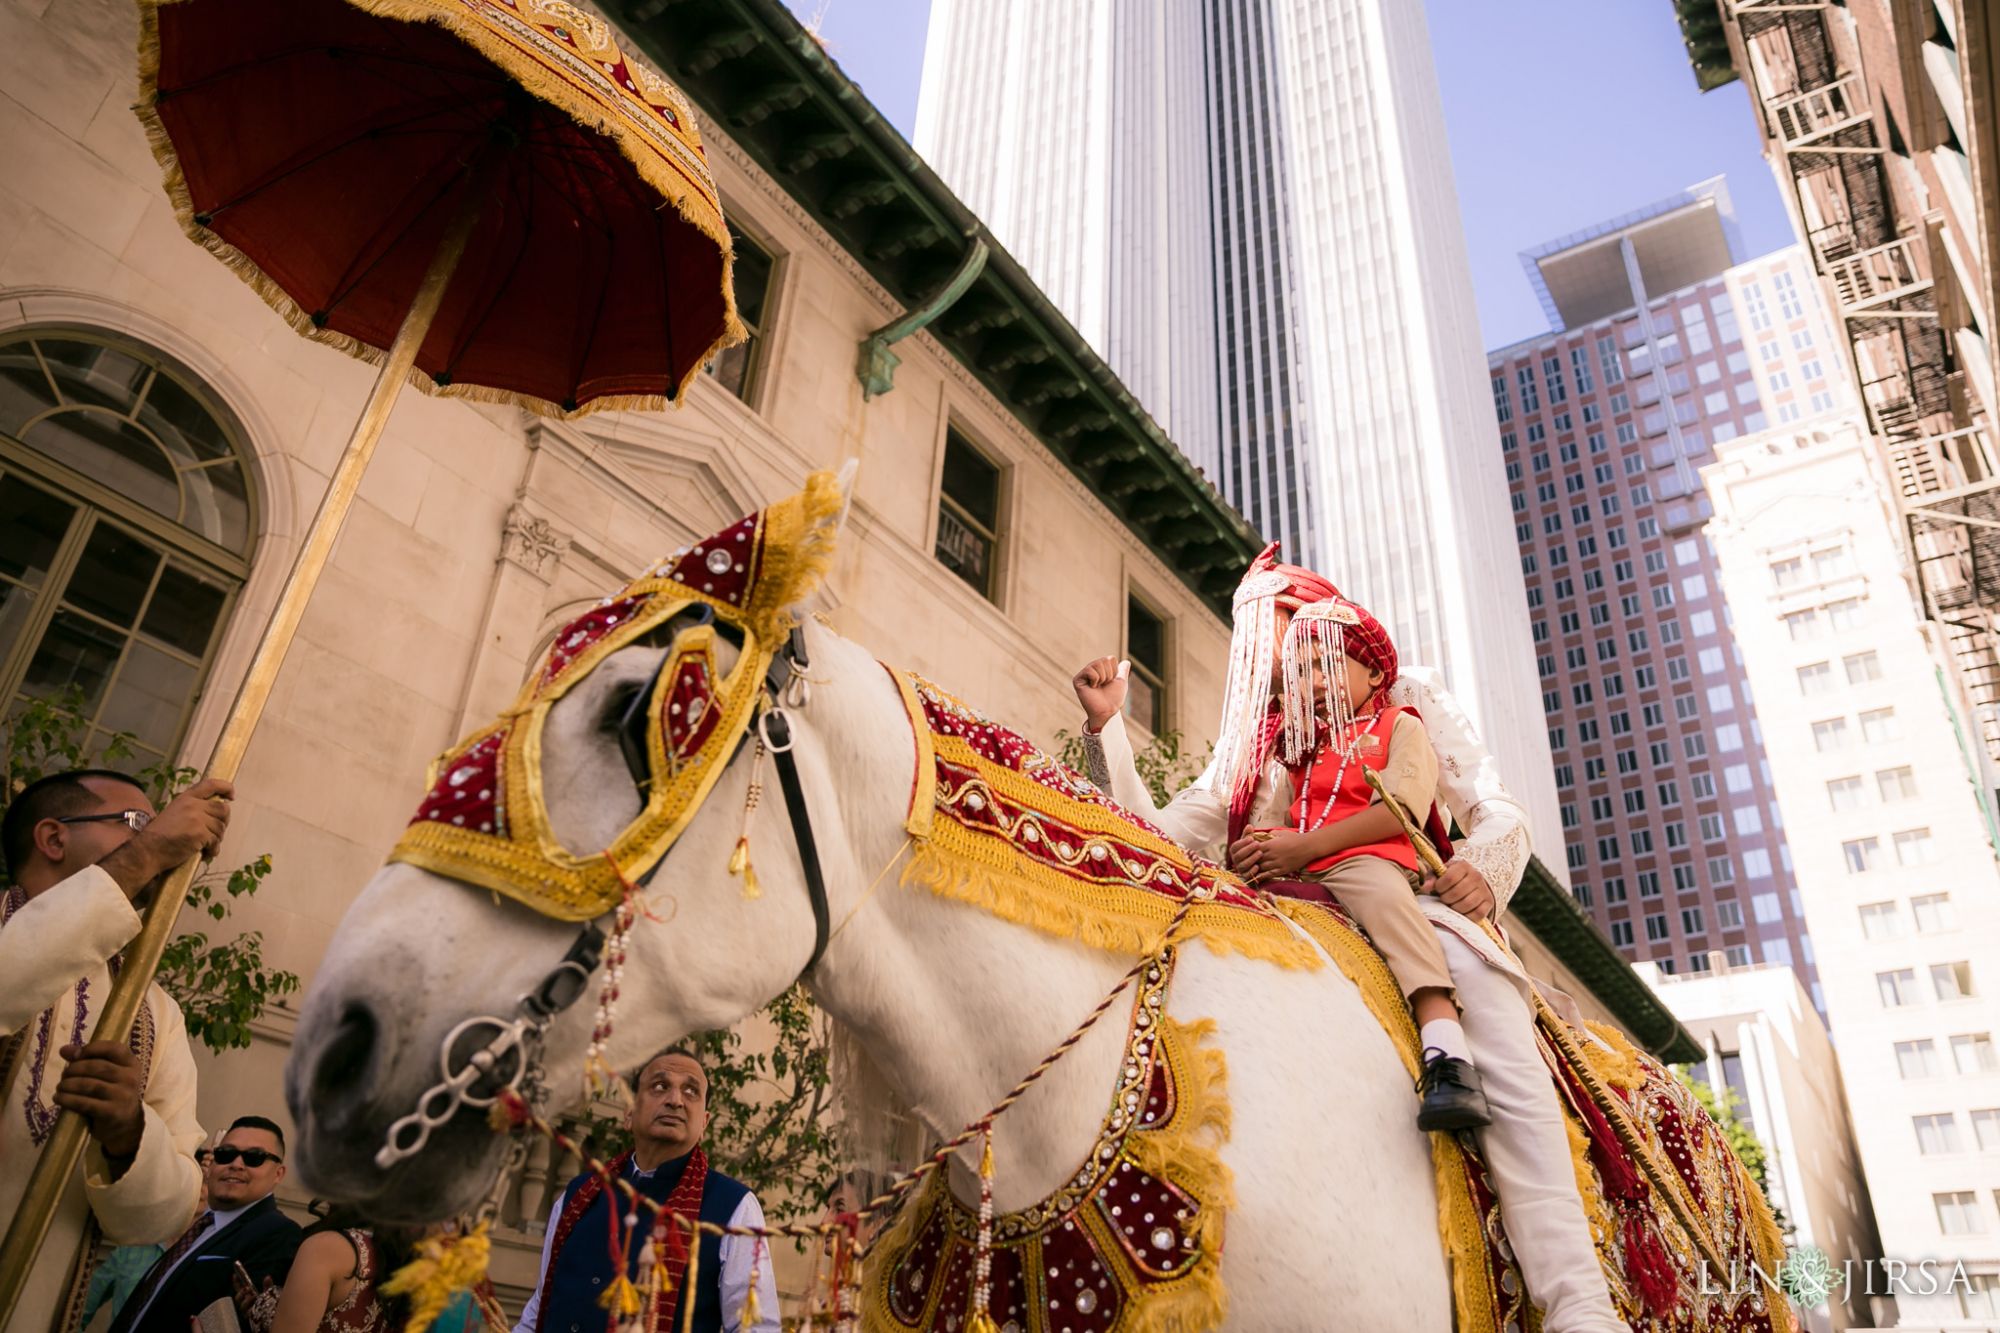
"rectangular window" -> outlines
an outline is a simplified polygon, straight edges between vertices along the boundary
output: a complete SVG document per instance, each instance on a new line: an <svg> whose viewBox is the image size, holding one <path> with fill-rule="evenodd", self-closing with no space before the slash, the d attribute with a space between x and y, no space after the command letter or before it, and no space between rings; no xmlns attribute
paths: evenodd
<svg viewBox="0 0 2000 1333"><path fill-rule="evenodd" d="M2000 1072L2000 1052L1997 1053L1989 1033L1974 1033L1955 1035L1950 1039L1955 1063L1960 1074L1970 1075Z"/></svg>
<svg viewBox="0 0 2000 1333"><path fill-rule="evenodd" d="M1936 1193L1932 1195L1940 1230L1945 1235L1969 1235L1982 1233L1984 1228L1976 1193L1969 1191Z"/></svg>
<svg viewBox="0 0 2000 1333"><path fill-rule="evenodd" d="M1903 1007L1917 1002L1916 975L1913 969L1908 968L1875 973L1880 1001L1884 1008Z"/></svg>
<svg viewBox="0 0 2000 1333"><path fill-rule="evenodd" d="M1622 383L1624 379L1624 367L1616 342L1612 336L1606 335L1598 338L1596 342L1599 364L1604 382L1607 386Z"/></svg>
<svg viewBox="0 0 2000 1333"><path fill-rule="evenodd" d="M1843 657L1843 664L1847 681L1850 685L1872 682L1882 679L1883 673L1878 655L1874 650Z"/></svg>
<svg viewBox="0 0 2000 1333"><path fill-rule="evenodd" d="M2000 1150L2000 1108L1976 1109L1971 1112L1971 1119L1979 1151L1991 1151Z"/></svg>
<svg viewBox="0 0 2000 1333"><path fill-rule="evenodd" d="M1877 743L1900 739L1903 733L1893 707L1861 712L1859 718L1864 740L1870 743Z"/></svg>
<svg viewBox="0 0 2000 1333"><path fill-rule="evenodd" d="M1650 871L1638 872L1636 877L1641 899L1652 899L1661 897L1661 888L1658 873Z"/></svg>
<svg viewBox="0 0 2000 1333"><path fill-rule="evenodd" d="M1803 583L1805 575L1804 559L1797 557L1772 562L1769 568L1775 586L1781 589L1796 587Z"/></svg>
<svg viewBox="0 0 2000 1333"><path fill-rule="evenodd" d="M1949 893L1934 893L1912 897L1911 905L1917 931L1922 934L1934 934L1946 932L1954 928L1955 923Z"/></svg>
<svg viewBox="0 0 2000 1333"><path fill-rule="evenodd" d="M1580 345L1570 349L1570 359L1576 390L1579 395L1587 395L1594 391L1594 382L1586 349Z"/></svg>
<svg viewBox="0 0 2000 1333"><path fill-rule="evenodd" d="M1879 902L1860 905L1858 909L1861 924L1865 938L1871 941L1884 941L1899 938L1902 934L1902 917L1894 902Z"/></svg>
<svg viewBox="0 0 2000 1333"><path fill-rule="evenodd" d="M1560 360L1557 356L1547 356L1542 361L1543 379L1549 403L1553 405L1565 402L1567 395Z"/></svg>
<svg viewBox="0 0 2000 1333"><path fill-rule="evenodd" d="M1935 1042L1929 1039L1895 1042L1894 1047L1900 1077L1909 1080L1941 1077L1943 1072Z"/></svg>
<svg viewBox="0 0 2000 1333"><path fill-rule="evenodd" d="M1831 663L1822 661L1797 668L1796 675L1802 694L1809 696L1822 695L1832 691L1834 684Z"/></svg>
<svg viewBox="0 0 2000 1333"><path fill-rule="evenodd" d="M1539 411L1540 404L1533 373L1532 367L1524 365L1517 370L1517 383L1523 414Z"/></svg>
<svg viewBox="0 0 2000 1333"><path fill-rule="evenodd" d="M1166 622L1135 597L1128 596L1126 656L1131 665L1128 681L1127 711L1133 722L1155 736L1164 731L1167 718L1168 681L1167 652L1168 640Z"/></svg>
<svg viewBox="0 0 2000 1333"><path fill-rule="evenodd" d="M1684 936L1700 936L1706 933L1702 909L1698 907L1682 908L1681 915Z"/></svg>
<svg viewBox="0 0 2000 1333"><path fill-rule="evenodd" d="M735 255L733 271L737 313L747 333L745 340L721 351L707 364L706 372L742 401L749 402L762 379L761 337L774 267L774 257L731 224L729 230Z"/></svg>
<svg viewBox="0 0 2000 1333"><path fill-rule="evenodd" d="M1898 865L1909 867L1934 863L1937 858L1935 843L1928 828L1896 832L1893 836Z"/></svg>
<svg viewBox="0 0 2000 1333"><path fill-rule="evenodd" d="M1850 874L1863 873L1877 868L1880 863L1880 839L1869 837L1843 842L1842 846L1847 869Z"/></svg>
<svg viewBox="0 0 2000 1333"><path fill-rule="evenodd" d="M1705 814L1699 816L1699 831L1703 842L1721 842L1725 835L1723 818L1718 814Z"/></svg>
<svg viewBox="0 0 2000 1333"><path fill-rule="evenodd" d="M1512 420L1512 404L1507 390L1505 378L1503 376L1492 379L1493 398L1498 422L1504 424Z"/></svg>
<svg viewBox="0 0 2000 1333"><path fill-rule="evenodd" d="M1937 999L1941 1002L1969 998L1975 994L1969 961L1959 961L1931 965L1929 970L1932 984Z"/></svg>
<svg viewBox="0 0 2000 1333"><path fill-rule="evenodd" d="M1919 1115L1912 1118L1921 1155L1939 1155L1964 1151L1953 1114L1944 1114Z"/></svg>
<svg viewBox="0 0 2000 1333"><path fill-rule="evenodd" d="M1821 620L1817 610L1810 609L1787 614L1782 617L1792 642L1804 642L1818 637L1821 631Z"/></svg>
<svg viewBox="0 0 2000 1333"><path fill-rule="evenodd" d="M1831 807L1835 812L1845 812L1861 809L1864 803L1863 781L1856 775L1828 780L1825 785Z"/></svg>
<svg viewBox="0 0 2000 1333"><path fill-rule="evenodd" d="M1816 750L1822 753L1830 752L1846 747L1848 732L1847 722L1843 716L1812 723L1812 732Z"/></svg>
<svg viewBox="0 0 2000 1333"><path fill-rule="evenodd" d="M1662 942L1670 939L1670 930L1668 920L1664 914L1656 914L1645 917L1646 931L1649 942Z"/></svg>
<svg viewBox="0 0 2000 1333"><path fill-rule="evenodd" d="M1718 925L1721 929L1728 930L1742 929L1743 923L1740 903L1734 900L1720 901L1716 906L1716 914Z"/></svg>
<svg viewBox="0 0 2000 1333"><path fill-rule="evenodd" d="M1630 921L1613 921L1611 928L1611 939L1614 945L1623 948L1630 948L1633 943L1633 929Z"/></svg>
<svg viewBox="0 0 2000 1333"><path fill-rule="evenodd" d="M1885 803L1911 800L1916 799L1918 793L1912 770L1909 766L1900 766L1895 768L1880 770L1875 775L1880 798Z"/></svg>
<svg viewBox="0 0 2000 1333"><path fill-rule="evenodd" d="M1002 472L955 429L947 430L938 519L936 558L981 595L994 600L1001 498Z"/></svg>
<svg viewBox="0 0 2000 1333"><path fill-rule="evenodd" d="M1848 598L1828 603L1825 610L1829 627L1836 632L1852 630L1860 626L1863 598Z"/></svg>

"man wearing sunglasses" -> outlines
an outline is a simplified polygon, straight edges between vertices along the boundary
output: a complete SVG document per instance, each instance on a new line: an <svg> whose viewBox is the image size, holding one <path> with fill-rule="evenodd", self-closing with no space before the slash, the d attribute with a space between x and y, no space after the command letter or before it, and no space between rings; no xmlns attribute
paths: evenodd
<svg viewBox="0 0 2000 1333"><path fill-rule="evenodd" d="M198 855L212 855L226 830L232 788L222 782L201 782L157 812L138 782L110 770L84 770L46 777L19 792L0 819L0 845L11 885L0 904L0 1153L0 1218L11 1217L60 1110L72 1110L86 1118L91 1141L58 1209L34 1273L6 1333L41 1327L77 1281L89 1221L113 1244L168 1243L181 1234L196 1209L202 1178L192 1154L204 1138L195 1117L196 1070L180 1009L158 985L149 987L139 1021L126 1039L90 1041L98 1011L110 991L112 959L140 930L139 911L165 873Z"/></svg>
<svg viewBox="0 0 2000 1333"><path fill-rule="evenodd" d="M285 1279L302 1240L301 1228L279 1210L273 1193L285 1174L283 1133L279 1125L261 1116L241 1116L210 1154L206 1168L208 1205L140 1281L111 1327L111 1333L182 1333L201 1312L219 1300L232 1298L232 1272L240 1265L254 1290Z"/></svg>

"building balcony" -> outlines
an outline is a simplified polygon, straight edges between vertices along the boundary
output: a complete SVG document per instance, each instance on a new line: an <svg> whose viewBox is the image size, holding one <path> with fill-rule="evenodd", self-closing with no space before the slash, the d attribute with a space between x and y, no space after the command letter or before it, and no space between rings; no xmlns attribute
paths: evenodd
<svg viewBox="0 0 2000 1333"><path fill-rule="evenodd" d="M1826 270L1844 315L1880 310L1904 298L1929 291L1933 283L1924 264L1922 237L1906 236L1829 263Z"/></svg>
<svg viewBox="0 0 2000 1333"><path fill-rule="evenodd" d="M1865 81L1859 72L1846 75L1829 84L1767 99L1765 107L1774 135L1788 151L1798 151L1834 137L1842 131L1869 124L1873 118Z"/></svg>
<svg viewBox="0 0 2000 1333"><path fill-rule="evenodd" d="M1926 497L1942 497L1964 492L1967 488L1987 486L2000 479L2000 461L1996 460L1992 441L1987 431L1977 426L1938 435L1891 441L1886 450L1892 478L1905 501L1921 501Z"/></svg>

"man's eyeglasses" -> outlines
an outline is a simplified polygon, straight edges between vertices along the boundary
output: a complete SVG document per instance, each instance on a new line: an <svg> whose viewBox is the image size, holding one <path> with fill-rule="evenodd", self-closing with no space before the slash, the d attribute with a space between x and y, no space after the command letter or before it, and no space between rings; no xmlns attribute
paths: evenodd
<svg viewBox="0 0 2000 1333"><path fill-rule="evenodd" d="M65 817L58 817L56 822L64 824L75 824L93 822L121 822L136 833L146 828L154 816L150 812L136 808L122 811Z"/></svg>
<svg viewBox="0 0 2000 1333"><path fill-rule="evenodd" d="M279 1154L259 1148L239 1148L229 1145L223 1145L212 1149L209 1160L218 1165L231 1165L240 1158L251 1169L261 1168L268 1162L283 1162Z"/></svg>

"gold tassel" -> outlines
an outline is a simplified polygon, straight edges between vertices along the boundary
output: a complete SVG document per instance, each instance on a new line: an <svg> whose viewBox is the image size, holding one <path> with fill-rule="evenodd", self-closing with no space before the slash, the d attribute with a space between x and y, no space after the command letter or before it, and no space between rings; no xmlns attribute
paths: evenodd
<svg viewBox="0 0 2000 1333"><path fill-rule="evenodd" d="M727 868L730 874L741 877L743 884L742 897L748 901L761 897L761 890L750 857L749 839L745 836L739 838L729 859Z"/></svg>
<svg viewBox="0 0 2000 1333"><path fill-rule="evenodd" d="M424 1333L457 1293L471 1288L486 1274L490 1253L488 1225L484 1221L467 1234L454 1237L436 1236L417 1243L415 1257L382 1285L383 1294L409 1296L406 1333Z"/></svg>
<svg viewBox="0 0 2000 1333"><path fill-rule="evenodd" d="M615 1318L621 1320L627 1319L639 1313L642 1307L641 1297L637 1287L628 1276L620 1275L597 1301L600 1307L610 1311Z"/></svg>
<svg viewBox="0 0 2000 1333"><path fill-rule="evenodd" d="M746 1330L753 1330L759 1321L761 1312L758 1293L753 1274L753 1280L748 1290L741 1309L739 1327Z"/></svg>
<svg viewBox="0 0 2000 1333"><path fill-rule="evenodd" d="M974 1312L965 1326L965 1333L999 1333L990 1313L982 1310Z"/></svg>

